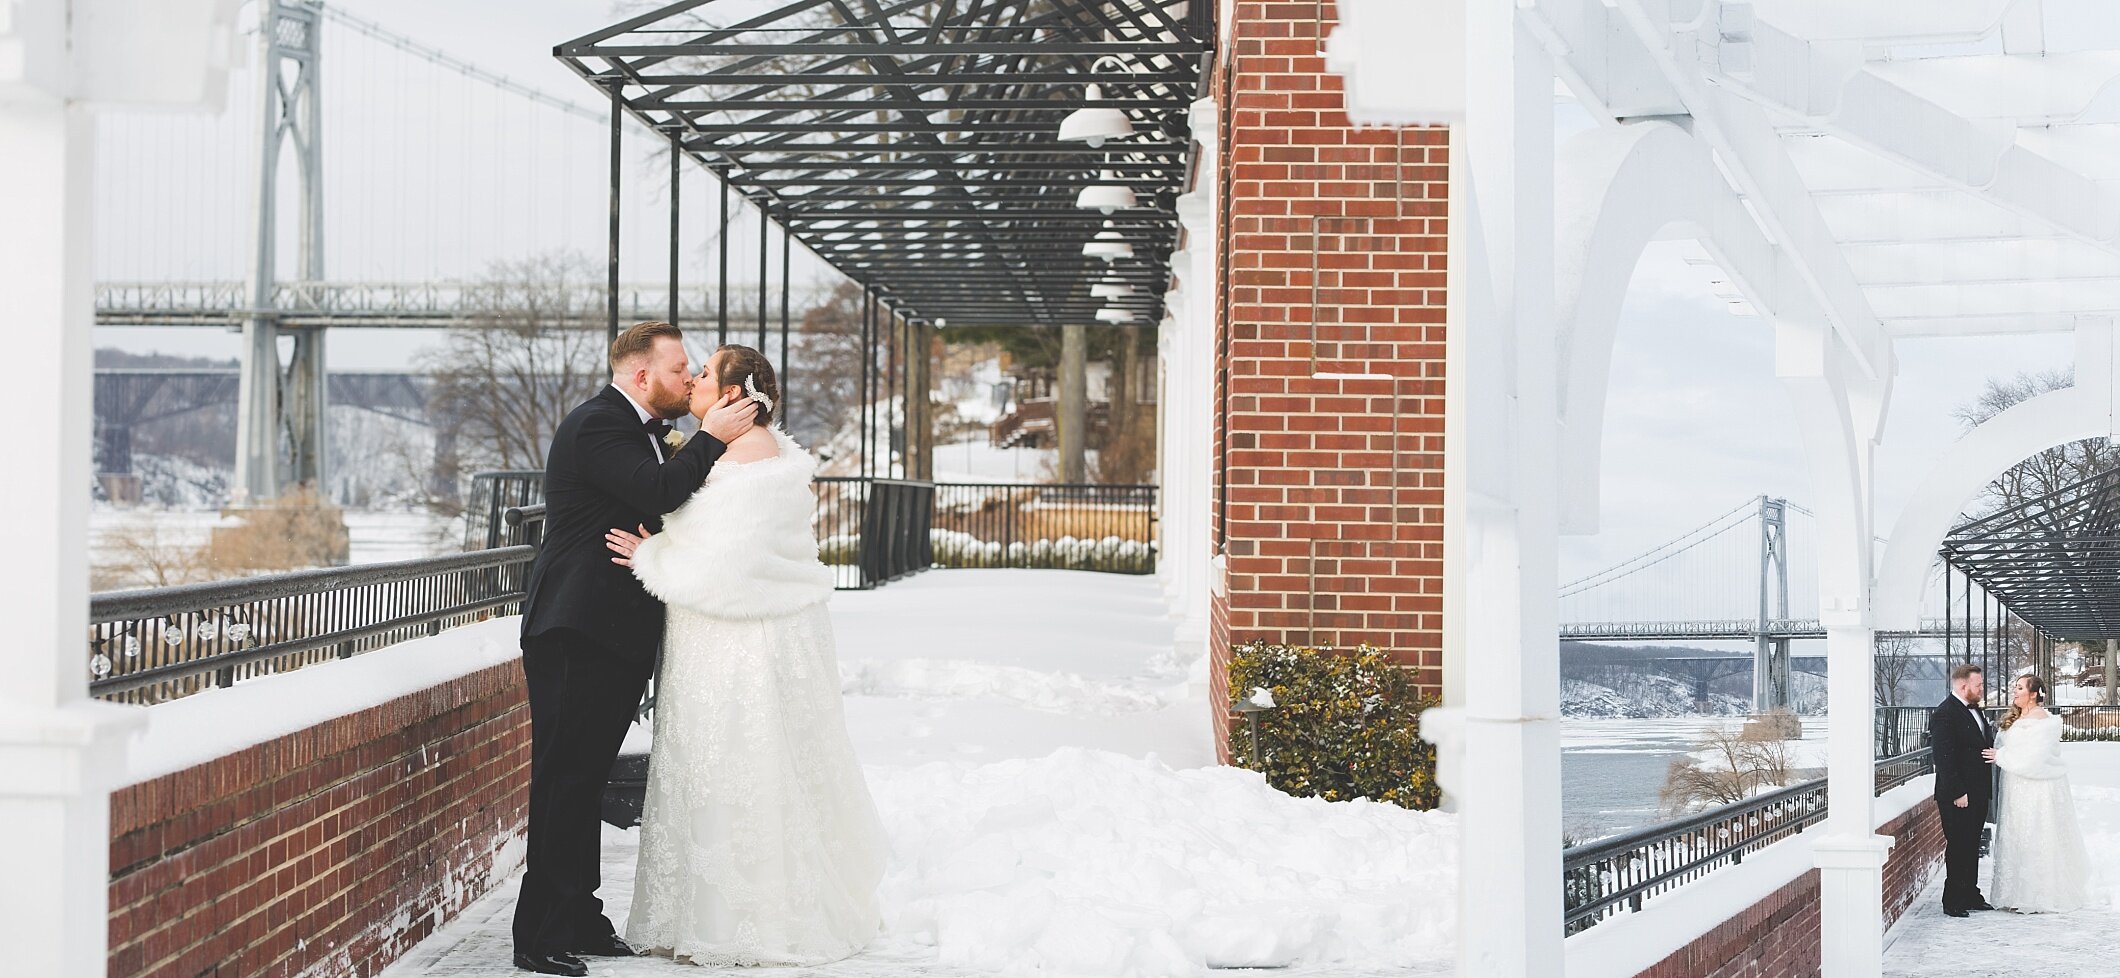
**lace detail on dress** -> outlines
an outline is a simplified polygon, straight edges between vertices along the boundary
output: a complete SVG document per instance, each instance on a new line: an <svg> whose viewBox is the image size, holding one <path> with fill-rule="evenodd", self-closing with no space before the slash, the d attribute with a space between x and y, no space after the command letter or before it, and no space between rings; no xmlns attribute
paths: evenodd
<svg viewBox="0 0 2120 978"><path fill-rule="evenodd" d="M669 607L636 878L626 937L637 946L695 964L733 966L817 964L846 957L868 944L881 925L876 893L887 860L887 842L846 730L826 588L813 600L814 541L806 518L811 505L807 466L762 464L713 480L689 506L695 523L658 536L661 581L684 592ZM709 587L753 571L738 590ZM716 591L727 600L725 616L710 616ZM778 555L782 576L758 563L767 554ZM742 532L703 532L709 517L718 529L742 526ZM788 499L758 498L800 493L800 513ZM790 609L760 616L760 607ZM726 490L741 485L741 500Z"/></svg>
<svg viewBox="0 0 2120 978"><path fill-rule="evenodd" d="M2042 718L2021 720L1998 735L1996 764L2002 769L1993 851L1994 865L1990 899L1997 906L2032 912L2068 912L2089 904L2088 858L2060 752L2061 718L2051 715Z"/></svg>

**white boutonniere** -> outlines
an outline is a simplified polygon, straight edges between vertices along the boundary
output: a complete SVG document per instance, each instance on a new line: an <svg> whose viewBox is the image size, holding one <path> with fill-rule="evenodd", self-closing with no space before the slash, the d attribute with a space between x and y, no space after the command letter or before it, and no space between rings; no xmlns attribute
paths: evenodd
<svg viewBox="0 0 2120 978"><path fill-rule="evenodd" d="M663 436L663 441L667 448L673 452L681 449L686 440L682 432L674 428Z"/></svg>

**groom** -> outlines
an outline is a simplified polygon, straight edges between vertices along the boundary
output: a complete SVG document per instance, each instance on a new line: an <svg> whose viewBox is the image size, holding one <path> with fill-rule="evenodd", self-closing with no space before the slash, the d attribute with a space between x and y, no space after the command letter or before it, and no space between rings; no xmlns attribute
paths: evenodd
<svg viewBox="0 0 2120 978"><path fill-rule="evenodd" d="M1979 706L1984 698L1984 675L1978 665L1962 664L1951 670L1951 693L1931 714L1929 729L1935 780L1935 798L1946 843L1946 880L1941 901L1945 911L1951 917L1968 917L1969 911L1993 909L1978 889L1979 846L1984 824L1988 821L1992 778L1982 751L1993 746L1994 730Z"/></svg>
<svg viewBox="0 0 2120 978"><path fill-rule="evenodd" d="M671 419L688 413L693 380L677 327L646 321L623 331L610 345L611 384L567 415L552 437L545 474L545 535L530 574L523 606L522 659L531 714L532 760L525 870L513 925L516 967L541 974L586 975L581 956L631 956L634 951L618 938L595 893L600 884L600 810L603 789L646 686L662 636L664 611L626 568L614 564L603 539L610 529L654 525L697 492L728 443L751 428L756 405L751 400L725 398L704 416L703 433L673 451L664 440Z"/></svg>

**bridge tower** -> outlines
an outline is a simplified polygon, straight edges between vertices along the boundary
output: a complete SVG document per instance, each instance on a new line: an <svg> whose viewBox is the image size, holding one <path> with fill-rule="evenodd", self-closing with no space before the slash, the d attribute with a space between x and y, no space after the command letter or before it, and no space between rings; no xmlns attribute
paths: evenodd
<svg viewBox="0 0 2120 978"><path fill-rule="evenodd" d="M303 282L323 280L319 63L322 10L318 0L263 0L260 20L262 99L255 259L240 381L235 489L239 502L255 503L278 496L284 484L305 482L324 492L326 394L323 329L319 325L292 331L292 358L282 375L279 344L281 311L276 304L280 156L283 145L292 152L300 192L293 203L298 217L297 276ZM281 431L288 433L283 471Z"/></svg>
<svg viewBox="0 0 2120 978"><path fill-rule="evenodd" d="M1788 548L1786 530L1786 499L1763 496L1759 497L1760 559L1759 596L1754 639L1753 702L1754 713L1760 713L1790 705L1790 641L1772 634L1774 620L1789 618Z"/></svg>

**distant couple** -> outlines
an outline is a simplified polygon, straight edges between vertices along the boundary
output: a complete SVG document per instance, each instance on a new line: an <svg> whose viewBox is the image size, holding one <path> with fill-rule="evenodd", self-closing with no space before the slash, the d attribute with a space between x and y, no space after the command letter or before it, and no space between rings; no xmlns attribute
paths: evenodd
<svg viewBox="0 0 2120 978"><path fill-rule="evenodd" d="M526 865L514 922L515 966L542 974L585 975L584 957L655 953L702 965L800 965L835 960L860 950L879 930L876 896L887 852L882 829L846 731L827 600L834 576L818 559L812 525L814 459L770 423L782 393L767 358L747 346L723 345L694 378L677 327L652 321L627 329L610 345L611 384L567 415L552 438L545 477L546 529L524 600L522 643L532 725L532 763ZM598 898L602 791L656 662L662 648L638 869L624 941L618 937ZM680 444L667 421L689 413L701 421L701 433Z"/></svg>
<svg viewBox="0 0 2120 978"><path fill-rule="evenodd" d="M2078 823L2060 750L2062 719L2047 710L2047 685L2035 675L2018 676L2011 684L2011 707L1996 726L1981 711L1986 681L1980 667L1967 664L1952 669L1950 694L1930 716L1930 740L1935 769L1935 798L1946 839L1946 879L1941 904L1952 918L1997 908L2028 912L2069 912L2088 905L2087 852ZM1977 887L1980 839L1991 810L1990 763L2002 771L2000 805L1994 812L1997 827L1993 846L1992 905Z"/></svg>

